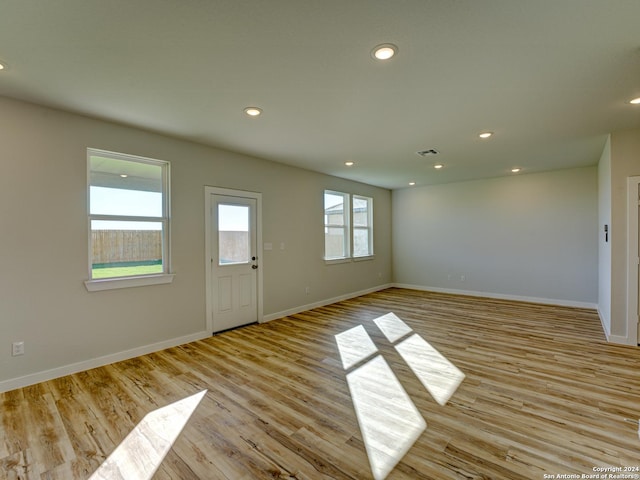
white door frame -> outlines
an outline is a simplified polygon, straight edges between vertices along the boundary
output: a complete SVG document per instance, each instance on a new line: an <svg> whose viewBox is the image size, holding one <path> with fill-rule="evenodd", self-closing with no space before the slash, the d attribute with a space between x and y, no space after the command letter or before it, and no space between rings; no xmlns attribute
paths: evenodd
<svg viewBox="0 0 640 480"><path fill-rule="evenodd" d="M204 204L205 218L205 265L206 279L205 283L206 287L206 330L213 333L213 314L214 306L212 294L212 288L213 282L211 265L213 254L211 250L212 240L211 236L212 230L211 217L212 199L212 195L233 196L238 197L256 199L256 246L257 257L256 264L258 265L257 274L257 319L260 324L263 320L263 279L262 266L263 264L261 256L262 250L262 195L261 193L217 187L205 186Z"/></svg>
<svg viewBox="0 0 640 480"><path fill-rule="evenodd" d="M628 196L627 209L628 218L627 221L627 244L628 248L627 257L627 331L629 344L638 345L638 308L639 303L638 294L638 264L639 246L638 215L639 201L638 194L640 186L640 176L633 176L628 178L627 198Z"/></svg>

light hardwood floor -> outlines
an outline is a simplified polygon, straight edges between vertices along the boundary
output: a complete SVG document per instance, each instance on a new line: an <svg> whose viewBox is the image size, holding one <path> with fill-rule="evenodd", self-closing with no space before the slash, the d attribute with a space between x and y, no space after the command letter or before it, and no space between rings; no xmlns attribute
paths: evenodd
<svg viewBox="0 0 640 480"><path fill-rule="evenodd" d="M594 466L640 467L638 423L640 416L640 349L606 344L596 311L395 289L389 289L264 324L254 325L193 343L10 392L0 394L0 479L84 479L90 476L147 413L206 389L206 394L153 478L160 479L369 479L373 476L346 376L358 366L344 370L335 336L361 324L427 425L387 477L391 479L543 479L545 474L592 474ZM445 405L436 402L373 320L391 311L466 375Z"/></svg>

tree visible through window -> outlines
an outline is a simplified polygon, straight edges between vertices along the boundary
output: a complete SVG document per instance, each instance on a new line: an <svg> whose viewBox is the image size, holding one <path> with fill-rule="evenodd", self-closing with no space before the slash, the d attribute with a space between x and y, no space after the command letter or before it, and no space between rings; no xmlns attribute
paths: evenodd
<svg viewBox="0 0 640 480"><path fill-rule="evenodd" d="M168 195L168 162L121 154L88 149L89 183L90 261L90 279L129 277L168 273L168 242L169 220Z"/></svg>

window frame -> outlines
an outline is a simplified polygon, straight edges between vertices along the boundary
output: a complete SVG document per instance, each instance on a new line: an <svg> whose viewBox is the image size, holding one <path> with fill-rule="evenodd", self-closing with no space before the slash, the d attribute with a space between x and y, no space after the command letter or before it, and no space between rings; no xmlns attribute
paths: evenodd
<svg viewBox="0 0 640 480"><path fill-rule="evenodd" d="M353 244L353 248L352 249L353 253L352 257L356 260L366 259L374 256L373 229L373 198L354 194L352 197L352 216L353 220L352 231L352 236L355 237L355 231L358 230L366 230L368 233L368 238L367 253L363 255L356 255L355 242L355 238L352 240ZM367 226L357 226L355 220L356 216L355 207L355 199L367 201Z"/></svg>
<svg viewBox="0 0 640 480"><path fill-rule="evenodd" d="M362 195L355 194L328 189L323 190L323 203L324 229L325 233L324 242L324 253L323 258L326 264L330 264L369 260L374 258L374 241L373 237L374 233L373 220L373 198ZM324 198L326 194L338 195L343 197L344 213L344 225L336 225L328 223ZM326 252L327 252L326 233L328 228L342 228L344 233L344 244L343 251L346 256L338 257L327 257ZM365 200L367 203L367 226L355 227L355 212L353 211L354 199ZM354 232L357 230L366 230L368 231L368 253L364 255L355 255Z"/></svg>
<svg viewBox="0 0 640 480"><path fill-rule="evenodd" d="M171 273L170 251L170 163L167 161L91 148L87 148L87 215L88 221L87 225L88 239L88 275L89 279L84 282L88 291L95 291L172 283L174 275ZM91 214L91 158L95 156L103 157L115 160L151 165L161 167L162 205L162 217L97 214ZM161 233L162 241L162 273L156 273L131 276L123 276L93 279L93 257L92 224L94 220L113 221L138 222L160 223L162 227Z"/></svg>
<svg viewBox="0 0 640 480"><path fill-rule="evenodd" d="M323 206L324 228L325 233L324 240L324 255L323 257L326 262L337 263L343 262L349 260L351 257L351 235L350 231L351 219L350 215L351 211L350 202L350 194L332 190L323 190ZM328 194L343 197L343 225L329 223L326 212L327 208L325 205L325 196ZM326 241L327 229L343 229L343 241L342 256L332 257L327 257L327 248Z"/></svg>

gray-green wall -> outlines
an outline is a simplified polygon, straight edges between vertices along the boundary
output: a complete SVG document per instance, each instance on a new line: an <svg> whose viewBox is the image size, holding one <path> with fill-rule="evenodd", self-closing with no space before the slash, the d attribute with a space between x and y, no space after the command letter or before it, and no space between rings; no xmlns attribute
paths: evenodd
<svg viewBox="0 0 640 480"><path fill-rule="evenodd" d="M274 244L274 250L263 252L264 314L268 319L318 303L372 289L391 283L391 191L106 122L0 97L0 373L0 391L206 335L205 326L205 273L204 186L215 186L263 193L263 241ZM171 284L88 293L82 281L87 280L88 261L86 169L86 148L90 147L171 161L172 262L175 279ZM326 266L323 257L323 193L325 188L374 197L375 256L373 260ZM11 342L25 341L25 356L11 357Z"/></svg>
<svg viewBox="0 0 640 480"><path fill-rule="evenodd" d="M598 255L597 240L598 219L597 198L597 167L587 167L399 190L393 192L393 261L395 282L429 289L582 306L595 306L597 302Z"/></svg>

